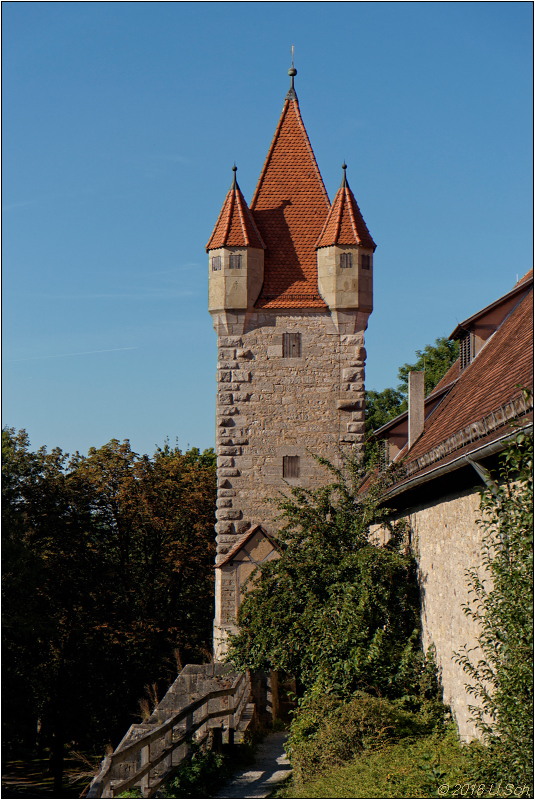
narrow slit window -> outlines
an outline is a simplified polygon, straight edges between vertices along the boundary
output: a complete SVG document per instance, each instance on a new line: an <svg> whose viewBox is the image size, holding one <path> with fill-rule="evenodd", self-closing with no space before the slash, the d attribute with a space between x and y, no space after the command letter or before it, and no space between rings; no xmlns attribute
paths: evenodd
<svg viewBox="0 0 535 800"><path fill-rule="evenodd" d="M283 456L283 478L299 478L300 464L300 460L299 456Z"/></svg>
<svg viewBox="0 0 535 800"><path fill-rule="evenodd" d="M389 454L389 439L383 439L378 441L379 449L379 465L381 469L386 469L390 463Z"/></svg>
<svg viewBox="0 0 535 800"><path fill-rule="evenodd" d="M467 333L460 341L460 347L459 351L460 359L460 369L462 370L469 365L472 359L471 334Z"/></svg>
<svg viewBox="0 0 535 800"><path fill-rule="evenodd" d="M342 253L340 256L340 268L342 269L351 268L352 266L352 254L350 253Z"/></svg>
<svg viewBox="0 0 535 800"><path fill-rule="evenodd" d="M283 336L283 357L288 358L296 358L301 356L301 333L285 333Z"/></svg>
<svg viewBox="0 0 535 800"><path fill-rule="evenodd" d="M211 259L212 271L217 271L221 269L221 256L216 256Z"/></svg>
<svg viewBox="0 0 535 800"><path fill-rule="evenodd" d="M361 263L362 269L370 270L371 266L371 256L368 254L361 254Z"/></svg>
<svg viewBox="0 0 535 800"><path fill-rule="evenodd" d="M229 268L232 269L241 269L241 254L231 254L230 257L229 264Z"/></svg>

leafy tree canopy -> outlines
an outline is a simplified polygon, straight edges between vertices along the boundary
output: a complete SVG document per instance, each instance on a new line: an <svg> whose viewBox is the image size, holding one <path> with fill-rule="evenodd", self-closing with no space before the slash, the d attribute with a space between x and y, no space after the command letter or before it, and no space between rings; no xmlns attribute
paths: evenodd
<svg viewBox="0 0 535 800"><path fill-rule="evenodd" d="M384 546L374 541L372 526L385 521L386 510L378 509L378 497L393 476L394 467L382 473L363 497L358 491L364 477L361 464L349 460L341 470L320 459L334 473L334 483L316 490L291 488L291 495L278 503L285 524L279 534L280 558L266 563L253 577L252 585L241 604L238 621L241 630L232 640L229 658L240 668L281 670L294 675L302 688L346 696L359 689L375 695L410 699L418 693L418 683L423 661L419 653L419 598L414 559L404 551L404 526L390 527L391 537Z"/></svg>
<svg viewBox="0 0 535 800"><path fill-rule="evenodd" d="M71 458L58 449L31 451L26 432L6 428L2 434L3 462L3 637L5 706L3 718L6 745L33 746L38 719L41 744L53 745L58 779L64 741L74 741L80 746L116 741L136 716L137 705L147 683L160 683L163 690L175 676L178 662L204 660L210 645L213 613L213 579L215 503L215 453L194 448L184 453L167 443L151 457L133 452L128 441L113 440L85 456L76 453Z"/></svg>

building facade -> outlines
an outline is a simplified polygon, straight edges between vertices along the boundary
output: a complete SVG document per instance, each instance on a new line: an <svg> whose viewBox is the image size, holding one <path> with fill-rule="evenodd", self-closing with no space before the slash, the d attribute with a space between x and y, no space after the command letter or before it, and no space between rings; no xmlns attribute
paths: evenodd
<svg viewBox="0 0 535 800"><path fill-rule="evenodd" d="M471 659L474 664L482 654L478 649L479 630L474 621L463 612L463 606L474 604L474 597L469 592L467 570L480 568L483 544L483 531L480 524L480 490L497 478L500 454L515 440L519 432L533 430L533 274L531 270L505 295L457 325L450 338L460 340L460 356L428 397L424 399L423 387L411 397L411 376L418 377L424 373L411 373L409 377L409 409L373 434L383 443L387 461L403 460L406 476L389 490L384 502L396 517L410 522L413 551L418 561L421 602L423 649L434 646L446 703L451 707L462 739L469 740L478 735L468 706L475 700L465 691L469 678L455 656L466 647L472 650Z"/></svg>
<svg viewBox="0 0 535 800"><path fill-rule="evenodd" d="M362 450L364 443L364 333L373 305L373 258L375 246L343 171L343 180L331 206L301 115L294 84L295 69L290 69L291 85L250 206L244 200L235 176L207 246L209 275L209 309L218 338L217 411L217 519L216 602L214 642L216 660L224 656L227 633L236 631L236 615L243 587L243 553L249 566L273 555L272 547L259 541L277 531L276 509L266 501L288 485L313 487L325 482L325 472L311 454L323 455L336 463L342 449Z"/></svg>

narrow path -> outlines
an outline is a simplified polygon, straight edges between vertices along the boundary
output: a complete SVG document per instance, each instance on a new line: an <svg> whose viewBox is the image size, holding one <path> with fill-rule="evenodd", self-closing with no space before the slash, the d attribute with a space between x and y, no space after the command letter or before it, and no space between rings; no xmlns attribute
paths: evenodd
<svg viewBox="0 0 535 800"><path fill-rule="evenodd" d="M291 771L291 766L284 750L284 744L287 738L287 732L276 732L268 735L264 741L259 744L254 763L250 768L239 773L215 796L215 800L234 800L240 798L268 798L276 787Z"/></svg>

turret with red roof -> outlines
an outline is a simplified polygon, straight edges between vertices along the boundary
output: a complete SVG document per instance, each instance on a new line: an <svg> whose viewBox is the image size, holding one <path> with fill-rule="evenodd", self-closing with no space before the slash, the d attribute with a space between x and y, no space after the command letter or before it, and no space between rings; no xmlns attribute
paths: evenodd
<svg viewBox="0 0 535 800"><path fill-rule="evenodd" d="M292 63L290 89L249 207L234 178L207 246L209 262L209 308L218 337L217 448L217 547L214 638L216 660L225 654L227 635L236 632L236 615L252 565L276 556L273 546L280 525L275 505L266 503L290 485L313 489L330 478L312 453L336 463L343 447L361 453L364 442L364 333L372 306L372 279L374 244L345 176L332 208L303 122L294 85L295 70Z"/></svg>

